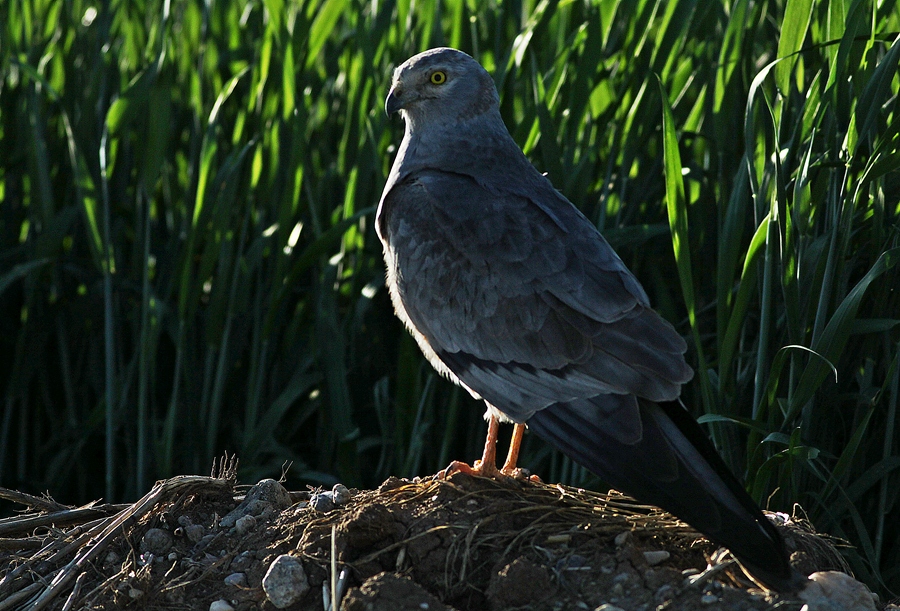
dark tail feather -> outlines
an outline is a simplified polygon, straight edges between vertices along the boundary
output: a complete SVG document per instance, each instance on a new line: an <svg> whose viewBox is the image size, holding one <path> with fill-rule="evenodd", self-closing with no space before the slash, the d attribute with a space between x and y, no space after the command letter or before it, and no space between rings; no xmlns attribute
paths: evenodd
<svg viewBox="0 0 900 611"><path fill-rule="evenodd" d="M688 523L716 543L728 548L750 574L767 587L780 591L796 591L807 580L791 567L781 534L763 514L726 466L694 419L677 403L658 404L640 400L640 414L643 433L637 443L623 442L604 431L603 420L608 417L598 404L595 419L585 412L583 404L577 410L566 404L555 404L534 414L527 422L529 428L615 488L631 495L640 501L658 506Z"/></svg>

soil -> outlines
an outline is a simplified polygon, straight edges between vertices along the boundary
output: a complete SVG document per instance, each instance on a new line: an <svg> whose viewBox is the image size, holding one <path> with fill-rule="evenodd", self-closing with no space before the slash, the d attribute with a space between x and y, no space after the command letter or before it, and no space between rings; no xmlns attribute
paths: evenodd
<svg viewBox="0 0 900 611"><path fill-rule="evenodd" d="M0 609L183 609L239 611L275 609L272 599L295 611L321 611L334 590L344 611L483 611L530 610L649 611L801 609L802 602L758 590L722 552L715 570L697 578L717 549L694 531L671 516L614 493L604 494L530 481L499 482L458 473L447 479L387 480L376 490L340 492L328 499L311 491L289 493L271 479L251 489L235 486L233 468L214 478L187 476L161 482L139 502L129 506L62 507L51 500L21 496L17 500L35 508L0 523ZM829 544L782 515L786 537L806 571L839 568L840 560ZM297 586L281 599L262 583L273 562L284 554Z"/></svg>

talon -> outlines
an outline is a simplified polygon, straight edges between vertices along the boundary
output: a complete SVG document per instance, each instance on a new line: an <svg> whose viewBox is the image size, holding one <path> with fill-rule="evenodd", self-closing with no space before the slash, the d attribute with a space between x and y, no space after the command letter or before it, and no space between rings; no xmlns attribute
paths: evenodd
<svg viewBox="0 0 900 611"><path fill-rule="evenodd" d="M438 479L448 479L457 473L462 473L471 476L485 476L480 466L480 461L476 461L473 466L461 461L453 461L444 469L437 474Z"/></svg>

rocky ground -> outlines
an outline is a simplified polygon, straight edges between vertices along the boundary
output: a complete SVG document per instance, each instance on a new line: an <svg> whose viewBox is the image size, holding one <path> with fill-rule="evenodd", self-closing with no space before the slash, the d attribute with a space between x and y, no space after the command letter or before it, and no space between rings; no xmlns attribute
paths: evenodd
<svg viewBox="0 0 900 611"><path fill-rule="evenodd" d="M856 588L857 601L826 608L798 598L781 597L757 590L726 557L712 572L699 576L716 548L669 515L636 504L625 497L532 482L504 483L457 474L447 480L388 480L376 490L356 491L337 486L332 491L289 492L272 479L250 488L235 486L233 467L212 478L189 476L161 482L135 505L73 508L7 491L2 496L33 507L28 512L0 521L0 609L190 609L215 611L280 609L322 611L336 595L343 611L475 611L528 610L651 611L797 609L876 609L865 588ZM799 567L807 572L841 568L841 562L830 543L782 515L780 520Z"/></svg>

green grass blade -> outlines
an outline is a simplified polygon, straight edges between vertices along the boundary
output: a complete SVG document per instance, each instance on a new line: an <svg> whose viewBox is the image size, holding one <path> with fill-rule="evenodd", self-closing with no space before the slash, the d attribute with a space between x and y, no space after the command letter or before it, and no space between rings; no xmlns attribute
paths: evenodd
<svg viewBox="0 0 900 611"><path fill-rule="evenodd" d="M857 130L859 135L859 143L868 140L873 134L876 122L882 113L882 105L890 93L890 85L900 66L900 35L897 35L890 48L879 63L860 96L855 109Z"/></svg>
<svg viewBox="0 0 900 611"><path fill-rule="evenodd" d="M782 58L788 58L799 51L806 37L810 23L814 4L812 0L787 0L781 28L781 35L778 42L777 57ZM794 65L799 60L795 57L780 63L775 69L775 80L781 92L787 92L790 87L790 81L794 69Z"/></svg>
<svg viewBox="0 0 900 611"><path fill-rule="evenodd" d="M830 362L834 362L838 360L851 333L861 302L871 283L895 266L900 258L900 248L894 248L883 253L872 267L843 300L825 327L821 335L811 348ZM790 409L786 419L790 422L801 408L806 405L829 373L829 366L820 359L812 359L803 371L791 401Z"/></svg>
<svg viewBox="0 0 900 611"><path fill-rule="evenodd" d="M706 412L718 412L722 409L713 398L701 336L697 314L690 254L690 240L688 232L688 203L685 196L681 159L670 105L661 81L659 87L663 111L663 142L666 203L676 264L698 360L697 376L700 382Z"/></svg>

